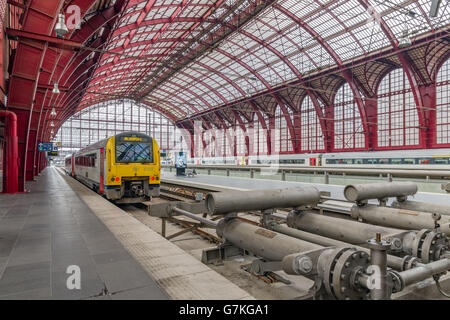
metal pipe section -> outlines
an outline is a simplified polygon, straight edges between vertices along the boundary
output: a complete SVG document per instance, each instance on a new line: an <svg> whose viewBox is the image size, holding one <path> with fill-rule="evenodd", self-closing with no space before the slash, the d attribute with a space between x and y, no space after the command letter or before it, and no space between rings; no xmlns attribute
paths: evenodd
<svg viewBox="0 0 450 320"><path fill-rule="evenodd" d="M362 201L372 199L382 199L390 197L405 197L417 193L418 189L417 185L412 182L390 182L388 183L358 184L352 185L347 185L344 190L344 195L347 200L352 201Z"/></svg>
<svg viewBox="0 0 450 320"><path fill-rule="evenodd" d="M204 217L199 216L187 211L177 208L172 208L172 211L190 218L200 222L204 224L213 228L216 228L218 224L218 222L203 218Z"/></svg>
<svg viewBox="0 0 450 320"><path fill-rule="evenodd" d="M433 213L438 213L442 215L449 215L450 217L450 205L447 205L430 203L415 201L407 200L405 201L394 201L391 205L391 207L402 209L417 211Z"/></svg>
<svg viewBox="0 0 450 320"><path fill-rule="evenodd" d="M18 154L18 147L17 124L17 117L15 113L10 111L0 111L0 117L5 117L8 119L7 123L7 128L5 136L6 140L6 184L5 193L15 193L19 192L19 170L18 163L19 159Z"/></svg>
<svg viewBox="0 0 450 320"><path fill-rule="evenodd" d="M359 246L345 242L333 239L303 231L286 226L278 224L271 225L271 229L277 232L299 239L326 247L353 247L358 250L370 253L369 249ZM395 256L391 255L387 255L387 262L388 266L394 269L399 270L403 270L404 263L402 258Z"/></svg>
<svg viewBox="0 0 450 320"><path fill-rule="evenodd" d="M219 221L216 229L217 235L235 246L249 251L256 255L271 261L281 261L286 255L320 249L324 247L318 245L291 237L243 222L237 219L223 219Z"/></svg>
<svg viewBox="0 0 450 320"><path fill-rule="evenodd" d="M435 221L431 213L426 212L410 211L408 210L377 206L368 204L363 206L353 206L351 211L352 213L352 217L356 219L360 218L367 222L378 225L409 230L434 229L435 227ZM450 236L450 216L442 216L439 222L440 227L437 230L444 233L448 236Z"/></svg>
<svg viewBox="0 0 450 320"><path fill-rule="evenodd" d="M237 191L228 191L208 194L206 198L206 204L207 210L210 215L217 215L235 212L240 212L256 210L263 210L275 208L294 208L309 204L315 204L319 202L320 198L320 193L315 187L296 187L294 188L267 190Z"/></svg>
<svg viewBox="0 0 450 320"><path fill-rule="evenodd" d="M370 290L371 298L373 300L385 300L389 299L392 293L388 286L387 261L387 251L390 247L390 243L381 240L381 235L377 233L376 239L372 239L368 241L370 252L371 266L368 267L378 276L379 283L374 285Z"/></svg>
<svg viewBox="0 0 450 320"><path fill-rule="evenodd" d="M412 284L419 282L431 277L436 274L445 273L450 270L450 259L442 259L437 261L436 261L408 270L399 273L401 279L405 287Z"/></svg>
<svg viewBox="0 0 450 320"><path fill-rule="evenodd" d="M393 235L403 233L404 230L378 226L337 218L321 215L306 211L303 211L298 213L292 212L288 215L287 224L289 227L299 229L304 231L354 244L365 244L367 240L374 238L377 233L381 233L385 237L389 235Z"/></svg>

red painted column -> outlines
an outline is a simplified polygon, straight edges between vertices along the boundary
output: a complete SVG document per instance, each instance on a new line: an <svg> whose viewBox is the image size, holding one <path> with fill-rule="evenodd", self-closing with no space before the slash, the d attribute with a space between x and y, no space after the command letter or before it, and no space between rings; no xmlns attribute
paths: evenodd
<svg viewBox="0 0 450 320"><path fill-rule="evenodd" d="M294 129L295 137L292 138L295 139L295 147L294 152L297 153L301 153L302 146L301 145L301 111L300 113L299 111L294 113Z"/></svg>
<svg viewBox="0 0 450 320"><path fill-rule="evenodd" d="M334 116L334 105L329 105L324 108L326 122L325 120L326 127L326 131L324 132L323 133L325 137L325 152L332 152L334 149L334 120L333 122Z"/></svg>
<svg viewBox="0 0 450 320"><path fill-rule="evenodd" d="M270 116L268 120L269 124L268 125L267 136L268 136L267 140L268 144L268 155L271 155L275 153L275 118L274 116Z"/></svg>
<svg viewBox="0 0 450 320"><path fill-rule="evenodd" d="M366 145L368 146L368 150L371 151L376 149L378 145L377 128L377 101L376 97L370 97L365 100L367 119L368 117L368 123L367 127L369 131L367 135L366 134L366 139L368 139L368 141L366 141Z"/></svg>
<svg viewBox="0 0 450 320"><path fill-rule="evenodd" d="M8 111L0 111L0 117L5 117L9 120L6 123L6 175L6 184L5 193L15 193L19 192L18 175L18 148L17 125L17 117L15 113Z"/></svg>
<svg viewBox="0 0 450 320"><path fill-rule="evenodd" d="M423 147L428 149L436 145L437 140L437 136L436 101L436 84L435 83L425 86L420 86L418 87L421 98L423 105L422 107L424 111L425 117L425 127L420 129L422 140L423 138L422 145Z"/></svg>

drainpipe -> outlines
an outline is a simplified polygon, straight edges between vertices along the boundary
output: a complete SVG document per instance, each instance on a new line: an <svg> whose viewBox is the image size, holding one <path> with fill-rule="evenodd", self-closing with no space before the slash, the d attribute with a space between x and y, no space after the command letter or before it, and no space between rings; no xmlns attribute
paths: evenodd
<svg viewBox="0 0 450 320"><path fill-rule="evenodd" d="M8 119L5 135L6 141L6 188L4 193L19 193L18 176L18 147L17 124L17 117L15 113L10 111L0 111L0 117L4 117Z"/></svg>

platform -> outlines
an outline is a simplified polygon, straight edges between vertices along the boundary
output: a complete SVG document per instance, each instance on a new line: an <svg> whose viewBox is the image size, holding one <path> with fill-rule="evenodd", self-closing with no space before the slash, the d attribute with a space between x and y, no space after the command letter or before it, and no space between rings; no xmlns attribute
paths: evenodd
<svg viewBox="0 0 450 320"><path fill-rule="evenodd" d="M173 173L166 171L162 173L162 182L171 183L175 183L188 186L207 189L215 191L236 190L244 191L248 190L265 189L279 189L300 186L313 186L321 191L330 192L332 198L339 200L346 200L343 193L345 186L328 184L310 183L291 181L283 181L270 179L248 178L199 174L193 177L181 176L177 176ZM450 195L444 194L425 192L418 192L415 196L410 198L414 200L439 204L446 204L450 203ZM375 200L370 202L376 203ZM393 201L390 199L388 203Z"/></svg>
<svg viewBox="0 0 450 320"><path fill-rule="evenodd" d="M253 299L247 293L138 221L116 206L73 179L61 174L54 168L47 168L36 181L29 185L30 193L11 195L0 195L0 299L217 299ZM70 275L66 273L67 267L72 265L79 266L81 271L81 290L68 290L67 281Z"/></svg>

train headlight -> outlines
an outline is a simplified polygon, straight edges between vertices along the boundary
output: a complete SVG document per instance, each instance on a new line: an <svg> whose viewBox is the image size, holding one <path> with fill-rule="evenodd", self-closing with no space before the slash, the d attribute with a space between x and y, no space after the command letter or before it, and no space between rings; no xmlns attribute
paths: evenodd
<svg viewBox="0 0 450 320"><path fill-rule="evenodd" d="M151 180L154 181L155 179L154 175L153 177L152 175Z"/></svg>
<svg viewBox="0 0 450 320"><path fill-rule="evenodd" d="M117 182L121 181L120 180L120 177L116 177L115 180Z"/></svg>

